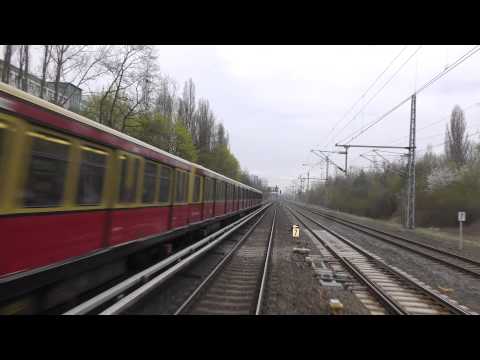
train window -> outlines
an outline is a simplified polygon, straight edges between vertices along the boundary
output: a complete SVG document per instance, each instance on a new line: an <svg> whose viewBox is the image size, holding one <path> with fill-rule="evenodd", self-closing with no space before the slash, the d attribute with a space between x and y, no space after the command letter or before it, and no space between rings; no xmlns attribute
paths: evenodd
<svg viewBox="0 0 480 360"><path fill-rule="evenodd" d="M7 126L1 122L0 123L0 167L2 164L3 156L4 152L4 148L6 141L6 136Z"/></svg>
<svg viewBox="0 0 480 360"><path fill-rule="evenodd" d="M216 201L226 200L225 199L225 183L221 181L217 180L216 187Z"/></svg>
<svg viewBox="0 0 480 360"><path fill-rule="evenodd" d="M7 125L1 122L0 123L0 173L4 173L3 163L4 159L4 154L8 153L7 152L5 148L6 144L7 129ZM2 187L3 189L2 181L2 177L0 177L0 197L2 194ZM0 209L2 205L1 202L1 196L0 198Z"/></svg>
<svg viewBox="0 0 480 360"><path fill-rule="evenodd" d="M123 155L119 157L120 167L120 172L119 177L120 175L119 198L119 202L124 203L128 202L129 196L128 194L129 190L127 184L127 166L128 162L127 157Z"/></svg>
<svg viewBox="0 0 480 360"><path fill-rule="evenodd" d="M204 178L204 189L203 194L204 192L203 199L204 202L209 201L210 191L210 183L209 178L205 177Z"/></svg>
<svg viewBox="0 0 480 360"><path fill-rule="evenodd" d="M213 182L210 178L206 177L204 179L204 201L206 202L211 200L212 192L213 192L212 189Z"/></svg>
<svg viewBox="0 0 480 360"><path fill-rule="evenodd" d="M196 175L194 181L193 203L197 203L201 201L201 176Z"/></svg>
<svg viewBox="0 0 480 360"><path fill-rule="evenodd" d="M119 203L132 203L136 201L137 188L139 171L140 165L140 159L137 158L129 160L133 160L133 168L128 164L129 162L127 157L123 155L119 157L120 163L120 184ZM129 169L133 170L132 176L129 182L128 175L128 171ZM130 165L132 164L130 161Z"/></svg>
<svg viewBox="0 0 480 360"><path fill-rule="evenodd" d="M81 151L80 170L78 179L77 198L77 203L81 205L95 205L100 203L101 201L103 191L105 174L106 171L107 153L103 151L85 146L81 146Z"/></svg>
<svg viewBox="0 0 480 360"><path fill-rule="evenodd" d="M133 173L133 177L131 190L130 195L131 193L131 202L135 202L136 200L137 187L138 183L140 166L140 159L136 158L134 160Z"/></svg>
<svg viewBox="0 0 480 360"><path fill-rule="evenodd" d="M31 156L24 196L24 203L25 207L55 207L60 206L63 201L64 191L66 181L70 143L61 139L38 133L28 133L32 138L32 143Z"/></svg>
<svg viewBox="0 0 480 360"><path fill-rule="evenodd" d="M0 123L0 161L1 161L3 157L2 158L3 153L3 149L5 142L6 134L6 130L7 126L1 122Z"/></svg>
<svg viewBox="0 0 480 360"><path fill-rule="evenodd" d="M145 164L144 171L143 186L143 190L142 201L145 203L153 203L155 199L156 182L157 176L157 166L155 163L147 161Z"/></svg>
<svg viewBox="0 0 480 360"><path fill-rule="evenodd" d="M176 170L176 181L175 185L176 187L175 198L175 202L179 203L186 202L187 200L187 185L188 187L187 181L188 177L187 176L188 174L184 172Z"/></svg>
<svg viewBox="0 0 480 360"><path fill-rule="evenodd" d="M169 167L161 166L160 173L160 180L159 197L158 201L161 202L169 202L170 198L170 192L171 174L171 170Z"/></svg>

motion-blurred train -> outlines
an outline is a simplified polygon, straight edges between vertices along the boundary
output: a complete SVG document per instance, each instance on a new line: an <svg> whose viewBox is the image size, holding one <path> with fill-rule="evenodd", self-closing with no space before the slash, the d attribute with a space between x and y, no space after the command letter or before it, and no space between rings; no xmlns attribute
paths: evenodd
<svg viewBox="0 0 480 360"><path fill-rule="evenodd" d="M72 286L82 287L83 282L96 283L120 273L127 255L177 237L193 229L212 224L259 206L262 202L262 192L196 164L190 162L0 82L0 306L12 297L20 299L23 293L51 284L62 284L61 279L69 279L67 288L72 291ZM41 301L28 298L3 307L3 312L19 313L22 308L47 307L52 291L41 299L42 305L30 303ZM62 292L61 286L56 286L55 291ZM105 273L105 264L112 268Z"/></svg>

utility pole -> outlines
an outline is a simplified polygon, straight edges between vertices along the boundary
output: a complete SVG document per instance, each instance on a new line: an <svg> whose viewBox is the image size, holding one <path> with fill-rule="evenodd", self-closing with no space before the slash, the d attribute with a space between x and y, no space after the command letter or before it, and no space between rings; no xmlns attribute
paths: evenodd
<svg viewBox="0 0 480 360"><path fill-rule="evenodd" d="M346 167L345 170L338 165L326 155L326 153L330 153L346 155L345 163L345 167L347 165L347 161L348 151L346 148L346 151L342 152L336 151L316 150L311 150L311 152L320 157L327 162L327 171L326 176L328 180L328 171L329 163L331 163L339 170L347 175ZM335 146L339 146L341 145L337 145ZM346 145L349 146L351 145Z"/></svg>
<svg viewBox="0 0 480 360"><path fill-rule="evenodd" d="M414 94L411 99L411 114L410 123L409 146L408 169L407 194L407 228L411 229L415 229L415 167L416 129L416 95Z"/></svg>
<svg viewBox="0 0 480 360"><path fill-rule="evenodd" d="M328 182L329 176L329 162L330 164L329 156L327 155L325 156L326 160L326 178Z"/></svg>

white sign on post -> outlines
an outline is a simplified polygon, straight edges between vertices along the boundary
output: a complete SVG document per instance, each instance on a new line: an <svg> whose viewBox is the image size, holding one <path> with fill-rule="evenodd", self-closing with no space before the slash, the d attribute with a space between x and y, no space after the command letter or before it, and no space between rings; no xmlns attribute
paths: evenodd
<svg viewBox="0 0 480 360"><path fill-rule="evenodd" d="M461 222L465 222L466 220L466 212L461 212L463 211L459 212L458 213L458 221Z"/></svg>

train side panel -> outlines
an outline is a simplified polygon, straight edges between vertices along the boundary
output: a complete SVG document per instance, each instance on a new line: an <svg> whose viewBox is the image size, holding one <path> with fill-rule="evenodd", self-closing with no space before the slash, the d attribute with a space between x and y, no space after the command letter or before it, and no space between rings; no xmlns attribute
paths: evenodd
<svg viewBox="0 0 480 360"><path fill-rule="evenodd" d="M165 207L155 207L137 208L113 210L111 213L110 245L116 245L152 235L159 235L168 230L168 220L170 216L171 208L167 206Z"/></svg>
<svg viewBox="0 0 480 360"><path fill-rule="evenodd" d="M0 224L2 243L0 254L0 276L6 274L44 266L101 249L106 229L107 211L93 211L91 212L74 212L42 214L18 216L6 216L0 218Z"/></svg>

